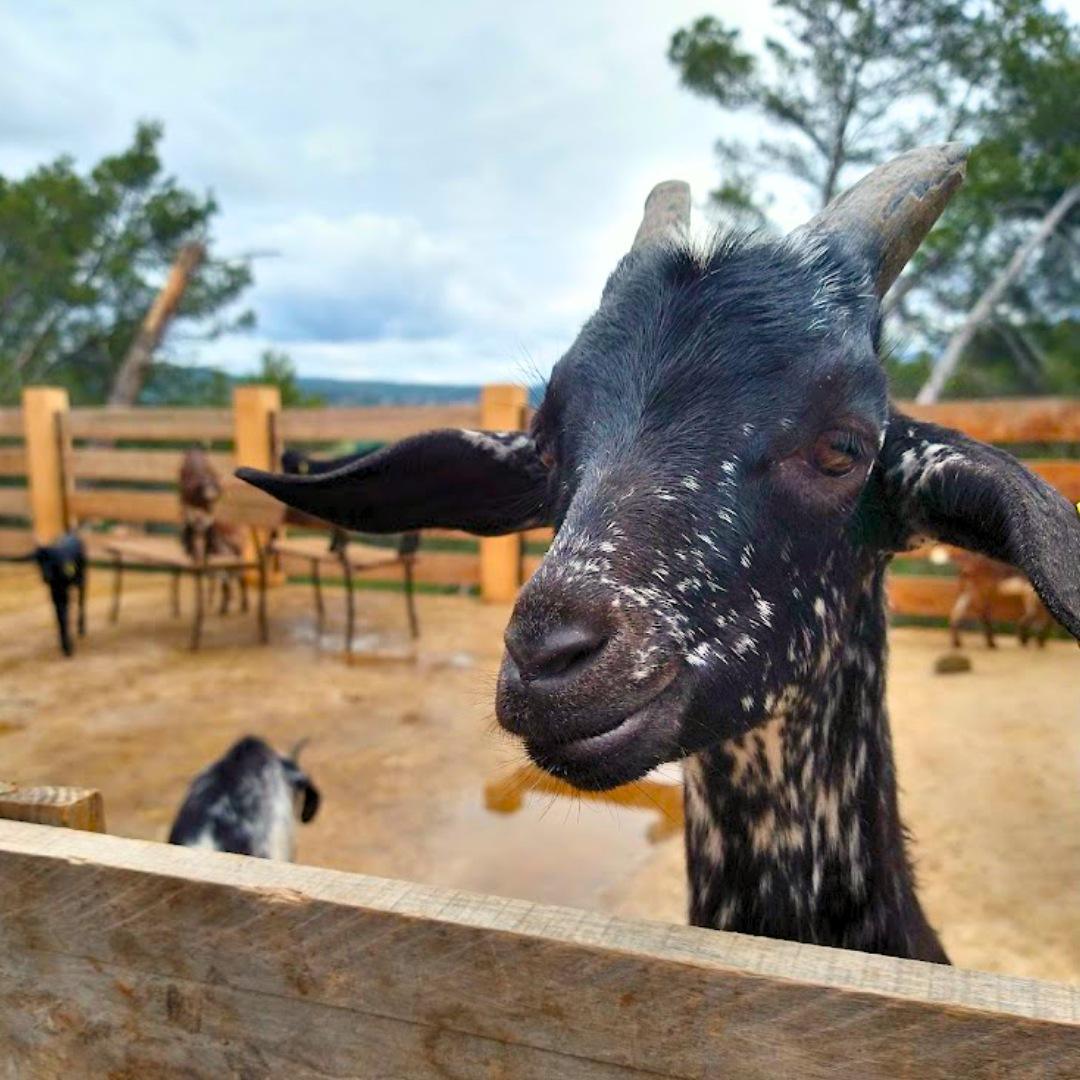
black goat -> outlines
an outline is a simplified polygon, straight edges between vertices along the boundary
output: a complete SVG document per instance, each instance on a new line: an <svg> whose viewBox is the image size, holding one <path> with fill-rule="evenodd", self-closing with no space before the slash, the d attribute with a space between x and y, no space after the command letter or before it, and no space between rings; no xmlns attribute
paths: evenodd
<svg viewBox="0 0 1080 1080"><path fill-rule="evenodd" d="M441 525L489 536L553 522L558 534L540 569L521 591L509 626L496 703L499 723L520 737L536 764L582 788L601 789L637 780L662 761L685 758L686 839L691 921L699 925L940 962L948 961L918 902L901 822L884 690L886 653L885 569L892 555L930 536L1010 561L1025 571L1048 608L1073 635L1080 635L1080 521L1075 507L1008 454L893 409L880 359L881 300L963 179L964 153L954 145L913 150L876 170L785 240L721 238L702 251L668 233L689 218L689 190L672 182L653 191L637 241L606 284L599 308L554 370L530 434L449 430L413 437L325 477L284 477L242 470L239 475L305 512L372 533Z"/></svg>
<svg viewBox="0 0 1080 1080"><path fill-rule="evenodd" d="M189 789L168 838L171 844L291 861L294 855L296 818L305 823L312 821L320 805L320 793L297 763L301 743L287 756L278 754L264 741L251 735L240 740L220 759L196 776Z"/></svg>
<svg viewBox="0 0 1080 1080"><path fill-rule="evenodd" d="M87 581L87 559L84 543L75 531L68 533L53 543L36 547L32 557L38 566L44 581L49 589L58 625L60 643L63 653L70 658L74 653L74 646L69 627L69 595L72 588L77 589L78 599L77 630L80 637L85 636L86 630L85 606Z"/></svg>

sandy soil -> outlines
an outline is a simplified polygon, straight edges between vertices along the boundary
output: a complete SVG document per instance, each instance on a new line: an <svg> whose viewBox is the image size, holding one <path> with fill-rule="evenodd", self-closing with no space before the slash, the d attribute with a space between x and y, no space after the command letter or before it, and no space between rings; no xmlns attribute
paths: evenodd
<svg viewBox="0 0 1080 1080"><path fill-rule="evenodd" d="M484 809L483 784L520 763L520 750L494 728L490 701L507 609L457 597L421 596L423 637L416 661L387 660L404 646L404 609L399 595L361 592L361 648L381 655L346 667L339 654L340 635L314 641L309 592L300 586L274 590L271 603L272 646L258 647L251 617L211 618L200 655L186 651L186 621L169 618L165 578L131 575L120 625L107 625L107 575L98 575L92 590L89 636L74 661L60 659L43 588L27 569L0 565L0 777L25 782L72 783L102 788L111 833L162 840L189 779L239 735L253 731L284 747L303 734L313 737L304 761L324 792L324 811L300 836L300 862L672 921L684 919L681 840L647 841L652 814L535 795L513 816ZM904 629L894 632L890 695L905 817L913 833L922 897L955 962L963 966L1080 983L1080 653L1073 644L1054 641L1042 652L1022 651L1007 637L995 654L973 645L973 673L935 677L931 667L944 646L943 631ZM340 619L340 595L329 593L331 613Z"/></svg>

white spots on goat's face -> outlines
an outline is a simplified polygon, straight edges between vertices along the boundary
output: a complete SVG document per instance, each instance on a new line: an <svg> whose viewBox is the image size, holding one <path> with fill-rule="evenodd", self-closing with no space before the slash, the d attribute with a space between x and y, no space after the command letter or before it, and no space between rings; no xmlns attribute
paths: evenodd
<svg viewBox="0 0 1080 1080"><path fill-rule="evenodd" d="M524 450L534 448L534 443L531 437L519 432L486 432L460 428L460 434L467 442L489 454L498 461L505 461Z"/></svg>

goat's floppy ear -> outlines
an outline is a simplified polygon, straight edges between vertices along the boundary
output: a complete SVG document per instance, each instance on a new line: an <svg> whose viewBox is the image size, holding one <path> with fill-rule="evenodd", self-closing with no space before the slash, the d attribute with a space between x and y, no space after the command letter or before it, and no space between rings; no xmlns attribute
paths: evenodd
<svg viewBox="0 0 1080 1080"><path fill-rule="evenodd" d="M896 547L903 548L918 536L928 536L1011 563L1027 575L1048 609L1074 637L1080 638L1080 516L1076 506L1007 453L971 439L955 431L893 413L879 458Z"/></svg>
<svg viewBox="0 0 1080 1080"><path fill-rule="evenodd" d="M393 533L431 527L455 528L481 535L497 535L551 522L548 504L548 476L532 438L526 434L446 429L411 437L366 456L334 472L302 476L267 473L242 467L236 475L294 508L348 529L373 533Z"/></svg>
<svg viewBox="0 0 1080 1080"><path fill-rule="evenodd" d="M315 816L319 808L321 799L319 791L309 780L305 780L303 786L303 801L300 816L301 823L309 823Z"/></svg>

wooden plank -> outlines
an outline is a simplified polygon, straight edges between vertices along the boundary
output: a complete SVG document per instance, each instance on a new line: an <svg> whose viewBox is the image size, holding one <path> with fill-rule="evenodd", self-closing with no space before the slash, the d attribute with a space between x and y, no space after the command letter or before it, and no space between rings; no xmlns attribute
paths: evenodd
<svg viewBox="0 0 1080 1080"><path fill-rule="evenodd" d="M50 387L26 387L22 396L25 450L27 458L27 476L33 531L37 541L44 544L51 543L66 531L69 518L67 500L70 482L65 474L64 463L67 447L67 440L61 425L68 411L68 395L65 389Z"/></svg>
<svg viewBox="0 0 1080 1080"><path fill-rule="evenodd" d="M0 819L17 821L103 833L105 829L103 801L100 792L93 789L65 786L26 786L0 781Z"/></svg>
<svg viewBox="0 0 1080 1080"><path fill-rule="evenodd" d="M1026 442L1080 442L1080 402L1073 398L1048 398L971 400L941 402L930 405L919 405L910 401L896 402L897 408L907 415L960 430L974 438L997 443Z"/></svg>
<svg viewBox="0 0 1080 1080"><path fill-rule="evenodd" d="M1060 491L1073 503L1080 501L1080 460L1056 459L1029 459L1024 462L1027 466Z"/></svg>
<svg viewBox="0 0 1080 1080"><path fill-rule="evenodd" d="M22 438L24 427L21 408L15 407L0 408L0 437L13 437Z"/></svg>
<svg viewBox="0 0 1080 1080"><path fill-rule="evenodd" d="M19 487L0 487L0 516L30 518L30 502L28 489Z"/></svg>
<svg viewBox="0 0 1080 1080"><path fill-rule="evenodd" d="M465 589L478 587L480 579L479 554L466 552L427 552L422 550L415 564L415 581L424 584L454 587ZM374 568L357 577L362 581L378 581L401 582L403 577L401 566ZM286 557L283 561L285 573L295 576L306 576L310 574L310 564L308 560ZM322 572L324 583L336 577L323 565Z"/></svg>
<svg viewBox="0 0 1080 1080"><path fill-rule="evenodd" d="M83 522L95 519L136 523L148 522L170 524L179 524L181 515L178 493L174 492L152 492L115 489L100 489L96 490L76 490L69 499L72 516L76 521Z"/></svg>
<svg viewBox="0 0 1080 1080"><path fill-rule="evenodd" d="M70 415L70 431L74 438L191 442L231 440L233 433L232 411L228 409L198 408L114 407L86 407L72 409Z"/></svg>
<svg viewBox="0 0 1080 1080"><path fill-rule="evenodd" d="M956 600L958 589L957 579L951 577L898 574L890 574L887 579L886 588L891 611L898 615L946 618ZM1019 596L994 596L991 608L992 617L997 621L1016 622L1022 614L1022 606Z"/></svg>
<svg viewBox="0 0 1080 1080"><path fill-rule="evenodd" d="M25 449L21 444L16 446L0 446L0 476L25 476L27 471L27 461Z"/></svg>
<svg viewBox="0 0 1080 1080"><path fill-rule="evenodd" d="M75 480L98 480L135 481L153 483L177 483L182 454L181 450L112 449L84 448L76 448L70 456ZM210 453L208 458L223 477L231 474L236 466L231 454Z"/></svg>
<svg viewBox="0 0 1080 1080"><path fill-rule="evenodd" d="M0 528L0 558L18 558L26 555L33 551L35 544L33 534L29 528L22 529L16 528Z"/></svg>
<svg viewBox="0 0 1080 1080"><path fill-rule="evenodd" d="M522 583L523 540L521 534L511 534L506 536L484 537L480 542L480 556L481 596L485 602L507 603L513 600ZM524 413L527 406L527 389L518 385L488 385L483 387L481 402L481 427L488 430L505 431L519 430L524 424Z"/></svg>
<svg viewBox="0 0 1080 1080"><path fill-rule="evenodd" d="M314 409L287 409L283 411L281 433L285 442L308 442L313 443L373 441L388 442L433 429L449 427L477 428L481 426L479 403L462 403L453 405L413 406L382 406Z"/></svg>
<svg viewBox="0 0 1080 1080"><path fill-rule="evenodd" d="M7 975L0 990L0 1039L27 1072L77 1063L81 1072L152 1075L174 1066L190 1075L605 1077L639 1073L671 1077L1072 1077L1080 1051L1080 988L687 927L643 922L313 868L92 834L0 821L0 950Z"/></svg>

